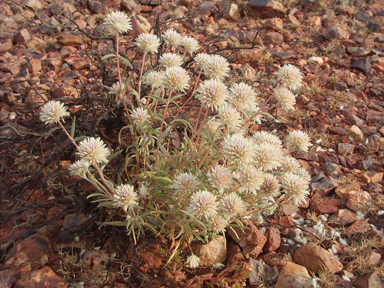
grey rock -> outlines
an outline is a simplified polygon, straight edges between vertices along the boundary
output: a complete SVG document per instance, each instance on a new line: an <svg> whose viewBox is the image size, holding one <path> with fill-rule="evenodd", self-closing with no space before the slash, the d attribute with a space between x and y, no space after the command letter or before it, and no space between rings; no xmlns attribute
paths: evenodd
<svg viewBox="0 0 384 288"><path fill-rule="evenodd" d="M354 19L360 21L367 23L368 22L372 20L372 18L360 11L358 11L355 15Z"/></svg>
<svg viewBox="0 0 384 288"><path fill-rule="evenodd" d="M372 73L372 67L368 59L366 58L360 58L351 64L351 68L355 69L359 71L361 71L368 74Z"/></svg>
<svg viewBox="0 0 384 288"><path fill-rule="evenodd" d="M259 17L263 19L270 18L278 17L279 18L285 18L286 14L286 10L282 4L276 1L272 0L251 0L246 5L246 9L248 9L249 13L257 17Z"/></svg>
<svg viewBox="0 0 384 288"><path fill-rule="evenodd" d="M324 37L329 40L336 39L349 39L350 35L350 33L338 27L334 26L331 27L325 31Z"/></svg>

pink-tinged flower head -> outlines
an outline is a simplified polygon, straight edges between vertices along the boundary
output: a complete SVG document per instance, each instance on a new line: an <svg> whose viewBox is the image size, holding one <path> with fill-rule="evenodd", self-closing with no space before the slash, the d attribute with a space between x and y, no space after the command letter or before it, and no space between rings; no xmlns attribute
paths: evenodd
<svg viewBox="0 0 384 288"><path fill-rule="evenodd" d="M213 218L209 224L208 229L213 231L213 233L217 234L221 234L225 233L225 229L228 225L228 223L224 218L220 216L217 216Z"/></svg>
<svg viewBox="0 0 384 288"><path fill-rule="evenodd" d="M211 171L207 174L208 179L213 188L218 189L219 193L223 193L225 189L227 189L231 187L233 183L232 174L232 173L229 169L224 166L220 165L215 165L217 166L212 167Z"/></svg>
<svg viewBox="0 0 384 288"><path fill-rule="evenodd" d="M196 65L198 69L204 70L204 67L205 69L207 62L211 60L211 56L209 54L205 53L198 53L194 59L195 65Z"/></svg>
<svg viewBox="0 0 384 288"><path fill-rule="evenodd" d="M225 102L228 96L227 92L227 88L223 82L216 80L212 79L210 80L206 80L202 83L200 85L197 91L196 98L201 102L203 106L207 108L211 108L216 110L227 102Z"/></svg>
<svg viewBox="0 0 384 288"><path fill-rule="evenodd" d="M179 192L186 193L186 195L187 195L193 192L197 189L200 184L200 183L195 176L189 173L183 173L179 175L178 175L174 181L174 186L176 191Z"/></svg>
<svg viewBox="0 0 384 288"><path fill-rule="evenodd" d="M264 143L273 146L278 149L281 149L282 147L282 141L276 136L268 132L264 131L260 131L253 134L253 142L254 140L255 144L262 144Z"/></svg>
<svg viewBox="0 0 384 288"><path fill-rule="evenodd" d="M134 187L128 184L124 184L117 187L114 192L114 197L115 205L121 207L127 212L128 208L133 208L134 206L138 204L138 194L134 191Z"/></svg>
<svg viewBox="0 0 384 288"><path fill-rule="evenodd" d="M237 179L240 185L239 192L244 192L249 193L256 194L258 189L260 188L264 180L262 172L252 165L245 165L240 168L240 169L238 173L236 173Z"/></svg>
<svg viewBox="0 0 384 288"><path fill-rule="evenodd" d="M90 137L80 142L77 149L77 154L83 159L87 161L92 164L104 163L108 162L107 158L110 154L109 150L104 143L99 137L97 138Z"/></svg>
<svg viewBox="0 0 384 288"><path fill-rule="evenodd" d="M193 254L191 255L187 258L187 261L186 261L190 268L194 269L199 267L200 262L200 258L197 256Z"/></svg>
<svg viewBox="0 0 384 288"><path fill-rule="evenodd" d="M200 220L208 222L217 216L218 204L216 201L216 196L206 190L201 190L194 193L191 197L187 211L187 212Z"/></svg>
<svg viewBox="0 0 384 288"><path fill-rule="evenodd" d="M220 201L220 205L221 213L224 217L226 219L230 219L234 216L239 215L241 215L245 213L246 209L245 205L241 198L235 193L230 193L232 194L225 195Z"/></svg>
<svg viewBox="0 0 384 288"><path fill-rule="evenodd" d="M159 62L163 67L168 68L174 66L181 66L182 62L182 58L178 55L173 53L165 53L160 57Z"/></svg>
<svg viewBox="0 0 384 288"><path fill-rule="evenodd" d="M281 165L281 169L284 173L289 172L291 172L296 173L294 172L301 168L301 166L299 162L294 158L290 156L284 156L281 161L280 163Z"/></svg>
<svg viewBox="0 0 384 288"><path fill-rule="evenodd" d="M150 53L153 54L157 53L158 48L160 44L160 42L159 38L155 35L147 33L143 33L138 36L136 41L136 45L143 50L144 54Z"/></svg>
<svg viewBox="0 0 384 288"><path fill-rule="evenodd" d="M162 87L163 84L164 74L163 72L151 71L153 72L149 72L144 79L144 84L146 84L150 86L154 89L156 89Z"/></svg>
<svg viewBox="0 0 384 288"><path fill-rule="evenodd" d="M257 193L263 199L273 198L279 195L280 193L280 185L278 180L273 174L269 173L265 173L263 176L264 180L263 183Z"/></svg>
<svg viewBox="0 0 384 288"><path fill-rule="evenodd" d="M255 104L256 96L254 91L252 87L244 83L237 84L237 83L233 85L232 85L230 89L228 90L230 91L228 99L229 103L233 105L238 110L244 110L250 107Z"/></svg>
<svg viewBox="0 0 384 288"><path fill-rule="evenodd" d="M239 134L232 134L234 135L228 136L224 139L223 148L223 153L225 157L229 160L229 163L240 164L240 165L247 164L252 162L255 155L255 147L254 143L250 140Z"/></svg>
<svg viewBox="0 0 384 288"><path fill-rule="evenodd" d="M132 29L131 23L129 17L124 13L119 11L116 11L109 13L104 21L104 24L108 30L112 33L124 33Z"/></svg>
<svg viewBox="0 0 384 288"><path fill-rule="evenodd" d="M266 171L274 169L280 166L280 159L282 158L282 154L281 150L271 145L266 143L256 145L255 151L254 164L258 167L264 171Z"/></svg>
<svg viewBox="0 0 384 288"><path fill-rule="evenodd" d="M230 105L229 105L223 104L225 105L220 106L218 110L218 113L219 121L223 124L230 128L236 129L236 128L240 127L241 122L242 118L240 114L235 108Z"/></svg>
<svg viewBox="0 0 384 288"><path fill-rule="evenodd" d="M74 176L86 177L86 174L90 165L91 164L87 161L83 159L81 159L72 164L69 168L70 173L73 177Z"/></svg>
<svg viewBox="0 0 384 288"><path fill-rule="evenodd" d="M41 108L40 115L40 120L46 124L55 123L59 122L61 119L70 115L65 106L64 108L64 104L58 101L51 101L47 103Z"/></svg>
<svg viewBox="0 0 384 288"><path fill-rule="evenodd" d="M131 115L134 124L135 124L139 126L142 126L146 120L147 120L149 116L147 110L142 108L138 108L134 110Z"/></svg>

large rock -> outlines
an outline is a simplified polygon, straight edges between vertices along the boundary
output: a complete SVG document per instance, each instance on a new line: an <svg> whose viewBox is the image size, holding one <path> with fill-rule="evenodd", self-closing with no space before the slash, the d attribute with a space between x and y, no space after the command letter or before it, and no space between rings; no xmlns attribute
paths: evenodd
<svg viewBox="0 0 384 288"><path fill-rule="evenodd" d="M274 288L313 288L312 281L312 277L308 273L305 267L296 264L289 261L281 270L279 274L277 282Z"/></svg>
<svg viewBox="0 0 384 288"><path fill-rule="evenodd" d="M331 272L336 273L342 270L343 266L341 262L339 262L337 258L328 251L313 243L309 243L299 248L294 255L294 260L299 264L307 268L309 272L317 273L325 268Z"/></svg>
<svg viewBox="0 0 384 288"><path fill-rule="evenodd" d="M347 196L347 201L346 206L353 211L357 212L358 211L366 211L367 207L371 205L372 201L372 198L368 192L364 191L351 191Z"/></svg>
<svg viewBox="0 0 384 288"><path fill-rule="evenodd" d="M199 256L200 260L200 267L205 267L210 266L217 263L223 263L227 257L226 240L224 236L216 236L213 240L206 244L192 244L191 247L193 253Z"/></svg>
<svg viewBox="0 0 384 288"><path fill-rule="evenodd" d="M45 287L66 288L67 286L62 280L52 269L48 267L44 267L44 268L34 271L29 274L25 274L20 280L16 282L14 286L11 287L15 288L37 287Z"/></svg>
<svg viewBox="0 0 384 288"><path fill-rule="evenodd" d="M325 31L324 37L329 40L336 39L349 39L350 35L350 33L338 27L334 26L331 27Z"/></svg>
<svg viewBox="0 0 384 288"><path fill-rule="evenodd" d="M131 18L131 21L133 30L129 32L132 36L136 37L141 34L144 33L148 33L150 30L152 26L151 25L148 21L147 19L140 15L136 15Z"/></svg>
<svg viewBox="0 0 384 288"><path fill-rule="evenodd" d="M365 73L370 74L372 73L372 67L368 59L366 58L359 58L351 64L351 68L355 69L359 71L361 71Z"/></svg>
<svg viewBox="0 0 384 288"><path fill-rule="evenodd" d="M279 18L285 18L286 14L286 10L283 5L279 2L272 0L252 0L246 4L246 8L248 9L249 13L257 17L259 17L263 19L270 18L278 17Z"/></svg>
<svg viewBox="0 0 384 288"><path fill-rule="evenodd" d="M136 3L134 0L122 0L121 3L122 8L130 12L140 13L141 9L141 5Z"/></svg>
<svg viewBox="0 0 384 288"><path fill-rule="evenodd" d="M83 44L83 42L82 38L74 35L63 33L64 34L60 34L57 38L58 43L63 46L70 46L75 47L79 46Z"/></svg>
<svg viewBox="0 0 384 288"><path fill-rule="evenodd" d="M104 12L107 8L111 8L114 10L119 10L121 2L121 0L87 0L87 2L89 10L95 13L100 14Z"/></svg>

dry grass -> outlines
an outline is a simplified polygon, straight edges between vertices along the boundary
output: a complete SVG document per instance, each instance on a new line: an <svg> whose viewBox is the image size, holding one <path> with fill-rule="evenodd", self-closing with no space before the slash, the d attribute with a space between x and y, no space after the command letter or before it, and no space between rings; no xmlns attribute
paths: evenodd
<svg viewBox="0 0 384 288"><path fill-rule="evenodd" d="M320 284L322 288L336 288L337 286L337 282L336 284L337 279L335 275L330 271L328 269L324 269L319 272L318 277Z"/></svg>

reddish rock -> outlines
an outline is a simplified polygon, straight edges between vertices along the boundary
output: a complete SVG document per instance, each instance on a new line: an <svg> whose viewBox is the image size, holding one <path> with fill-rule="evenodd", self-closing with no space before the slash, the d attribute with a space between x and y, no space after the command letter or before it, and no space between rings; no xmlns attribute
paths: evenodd
<svg viewBox="0 0 384 288"><path fill-rule="evenodd" d="M134 29L130 31L130 33L133 37L137 37L139 35L143 33L148 33L152 27L150 23L149 23L147 19L140 15L136 15L131 18L132 28Z"/></svg>
<svg viewBox="0 0 384 288"><path fill-rule="evenodd" d="M346 31L339 27L333 26L331 27L325 31L324 37L329 40L336 39L349 39L350 35L350 33Z"/></svg>
<svg viewBox="0 0 384 288"><path fill-rule="evenodd" d="M372 198L368 192L364 191L352 191L348 193L346 206L353 211L365 211L368 206L372 203Z"/></svg>
<svg viewBox="0 0 384 288"><path fill-rule="evenodd" d="M332 214L337 212L338 208L341 204L339 200L331 198L323 198L319 199L312 199L311 202L310 207L313 212L321 214Z"/></svg>
<svg viewBox="0 0 384 288"><path fill-rule="evenodd" d="M334 163L325 163L323 166L323 170L325 173L327 175L337 179L344 175L341 169L341 166Z"/></svg>
<svg viewBox="0 0 384 288"><path fill-rule="evenodd" d="M347 234L348 233L355 234L361 233L362 234L367 233L372 230L372 229L370 225L367 221L363 220L357 220L356 222L346 229Z"/></svg>
<svg viewBox="0 0 384 288"><path fill-rule="evenodd" d="M39 59L30 59L29 64L31 74L32 73L36 73L40 71L41 71L42 67L41 60Z"/></svg>
<svg viewBox="0 0 384 288"><path fill-rule="evenodd" d="M13 46L12 41L11 39L7 39L6 41L0 44L0 53L2 53L11 49L12 49Z"/></svg>
<svg viewBox="0 0 384 288"><path fill-rule="evenodd" d="M80 214L75 213L73 214L69 214L64 217L64 221L63 224L61 231L59 233L59 238L63 238L68 236L76 231L81 229L81 225L90 220L89 219L88 217L82 213Z"/></svg>
<svg viewBox="0 0 384 288"><path fill-rule="evenodd" d="M27 29L23 29L21 30L15 34L14 33L13 40L14 42L20 44L27 43L30 39L31 41L31 37Z"/></svg>
<svg viewBox="0 0 384 288"><path fill-rule="evenodd" d="M354 150L354 145L349 143L338 143L338 153L342 155L352 155Z"/></svg>
<svg viewBox="0 0 384 288"><path fill-rule="evenodd" d="M41 288L45 287L66 288L67 286L62 280L52 269L48 267L45 267L38 270L34 271L29 274L25 274L20 280L16 282L13 288L21 288L32 287Z"/></svg>
<svg viewBox="0 0 384 288"><path fill-rule="evenodd" d="M286 11L283 5L279 2L272 0L250 0L246 6L246 9L248 9L250 14L263 19L270 18L278 17L279 18L285 18L286 14Z"/></svg>
<svg viewBox="0 0 384 288"><path fill-rule="evenodd" d="M4 270L0 271L0 287L5 288L15 287L14 286L14 284L22 277L23 273L19 270Z"/></svg>
<svg viewBox="0 0 384 288"><path fill-rule="evenodd" d="M384 112L376 111L372 110L368 110L366 116L366 120L368 124L376 124L381 121L384 121Z"/></svg>
<svg viewBox="0 0 384 288"><path fill-rule="evenodd" d="M263 261L269 266L273 268L273 267L277 267L279 270L287 264L290 260L287 254L283 253L280 253L270 252L262 256Z"/></svg>
<svg viewBox="0 0 384 288"><path fill-rule="evenodd" d="M340 226L344 226L353 223L356 219L356 214L351 211L348 209L339 209L337 213L330 216L329 221L328 221L330 225L340 227Z"/></svg>
<svg viewBox="0 0 384 288"><path fill-rule="evenodd" d="M104 12L107 8L111 8L114 10L119 10L120 4L121 4L121 0L88 0L85 2L87 2L89 10L97 14L100 14Z"/></svg>
<svg viewBox="0 0 384 288"><path fill-rule="evenodd" d="M74 35L63 33L57 37L57 39L58 43L63 46L68 46L77 47L83 44L83 42L82 38L79 37Z"/></svg>
<svg viewBox="0 0 384 288"><path fill-rule="evenodd" d="M16 59L16 60L3 63L0 64L0 70L2 70L6 72L9 72L14 75L18 74L19 72L27 66L28 62L23 58L19 59Z"/></svg>
<svg viewBox="0 0 384 288"><path fill-rule="evenodd" d="M353 283L354 287L357 288L384 288L384 281L379 271L374 271L376 272L366 274L357 278Z"/></svg>
<svg viewBox="0 0 384 288"><path fill-rule="evenodd" d="M157 251L156 247L154 247L148 246L150 247L146 247L143 249L138 249L138 253L144 262L144 263L139 269L145 273L147 273L151 270L148 269L157 269L161 267L163 263L162 262L162 258L161 254Z"/></svg>
<svg viewBox="0 0 384 288"><path fill-rule="evenodd" d="M342 270L344 265L338 261L336 257L326 250L317 245L313 243L309 243L299 248L296 252L294 256L294 260L299 264L307 268L309 272L317 273L325 268L334 274Z"/></svg>
<svg viewBox="0 0 384 288"><path fill-rule="evenodd" d="M235 260L236 258L239 259L244 258L240 247L236 242L232 241L230 241L227 245L227 257L226 261L227 265L228 265L232 264Z"/></svg>
<svg viewBox="0 0 384 288"><path fill-rule="evenodd" d="M344 5L340 5L337 9L338 14L347 15L352 16L356 14L356 10L353 8L349 6Z"/></svg>
<svg viewBox="0 0 384 288"><path fill-rule="evenodd" d="M102 250L90 250L92 251L88 251L84 254L82 263L84 267L85 272L89 275L99 275L103 273L107 269L108 259L108 255Z"/></svg>
<svg viewBox="0 0 384 288"><path fill-rule="evenodd" d="M361 179L366 183L368 184L371 183L379 183L382 181L384 173L383 172L367 171L361 175Z"/></svg>
<svg viewBox="0 0 384 288"><path fill-rule="evenodd" d="M325 177L319 182L317 182L311 183L311 187L313 192L319 191L318 192L320 193L316 193L313 198L321 198L325 196L331 192L334 189L339 186L339 182L333 178L331 177Z"/></svg>
<svg viewBox="0 0 384 288"><path fill-rule="evenodd" d="M267 252L275 251L280 247L281 241L280 231L273 227L268 227L266 233L267 237L267 241L264 247L264 251Z"/></svg>
<svg viewBox="0 0 384 288"><path fill-rule="evenodd" d="M278 18L274 18L266 20L264 27L267 29L271 29L277 32L283 29L283 23L282 19Z"/></svg>
<svg viewBox="0 0 384 288"><path fill-rule="evenodd" d="M308 288L313 287L312 282L312 277L308 273L307 269L304 267L291 262L289 262L280 270L276 285L274 286L277 288Z"/></svg>
<svg viewBox="0 0 384 288"><path fill-rule="evenodd" d="M335 191L336 195L342 199L342 200L346 200L349 192L358 190L361 188L352 185L344 184L336 188Z"/></svg>
<svg viewBox="0 0 384 288"><path fill-rule="evenodd" d="M274 44L280 44L284 42L284 37L280 33L274 32L268 32L270 33L266 33L264 37L266 41L267 41Z"/></svg>

